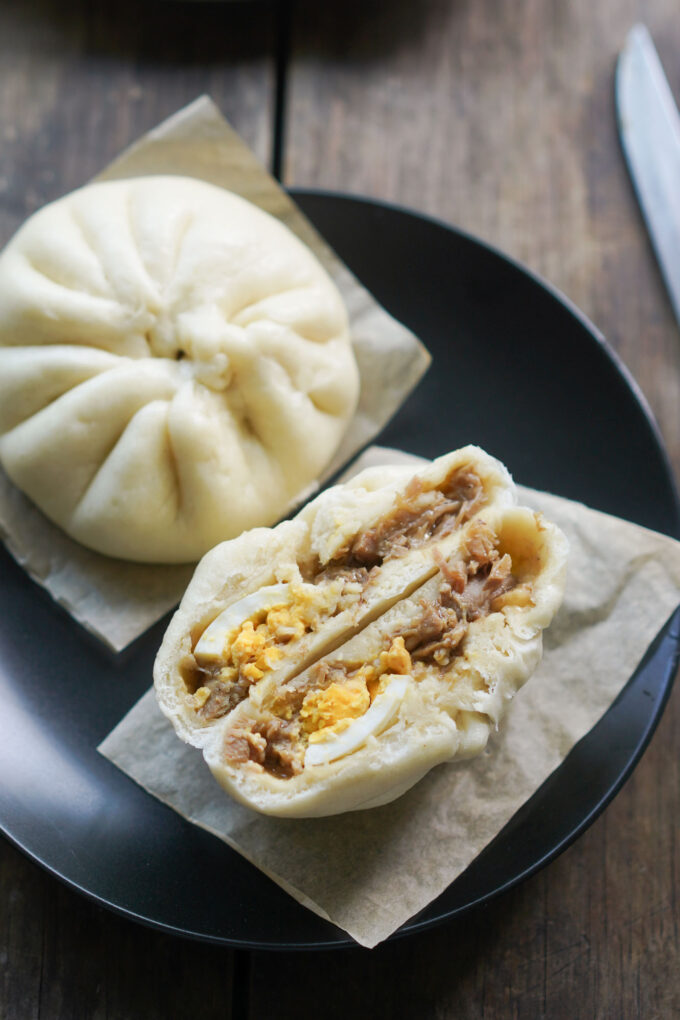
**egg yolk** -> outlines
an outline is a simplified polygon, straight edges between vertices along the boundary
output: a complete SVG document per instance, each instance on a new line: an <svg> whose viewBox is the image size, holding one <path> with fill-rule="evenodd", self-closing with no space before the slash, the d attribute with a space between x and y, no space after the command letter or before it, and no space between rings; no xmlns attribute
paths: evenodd
<svg viewBox="0 0 680 1020"><path fill-rule="evenodd" d="M271 610L266 616L266 627L276 639L285 641L302 637L307 629L299 610L285 607Z"/></svg>
<svg viewBox="0 0 680 1020"><path fill-rule="evenodd" d="M264 676L265 671L272 669L282 653L276 648L268 645L268 637L266 628L259 627L255 628L252 621L245 621L231 646L231 658L242 675L254 682L260 679Z"/></svg>
<svg viewBox="0 0 680 1020"><path fill-rule="evenodd" d="M405 646L403 636L394 638L389 649L380 653L378 666L366 665L357 671L352 678L343 683L334 682L324 690L310 691L304 698L300 712L303 728L309 735L309 743L324 741L329 734L341 732L367 711L375 697L380 694L393 676L409 674L412 669L411 657Z"/></svg>
<svg viewBox="0 0 680 1020"><path fill-rule="evenodd" d="M405 675L411 673L412 669L412 664L411 657L405 646L404 638L400 636L394 638L389 649L380 653L380 673L387 672Z"/></svg>
<svg viewBox="0 0 680 1020"><path fill-rule="evenodd" d="M393 639L389 649L380 653L379 660L379 667L374 676L368 679L368 688L372 702L378 694L382 693L388 681L388 677L395 674L402 675L411 674L413 668L410 654L406 648L403 637L399 636Z"/></svg>
<svg viewBox="0 0 680 1020"><path fill-rule="evenodd" d="M347 727L352 721L365 713L370 705L370 697L364 677L358 676L352 680L341 684L333 683L323 691L311 691L306 695L301 708L300 715L304 729L308 733L310 742L315 742L324 739L329 732L339 732Z"/></svg>

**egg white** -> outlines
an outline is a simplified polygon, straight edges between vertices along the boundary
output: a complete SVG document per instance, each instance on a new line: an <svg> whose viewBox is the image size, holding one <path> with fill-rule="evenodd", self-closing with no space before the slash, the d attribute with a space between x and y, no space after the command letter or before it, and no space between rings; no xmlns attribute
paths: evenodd
<svg viewBox="0 0 680 1020"><path fill-rule="evenodd" d="M223 658L226 644L230 634L247 620L259 612L266 611L287 604L291 599L290 584L282 583L264 587L244 597L231 605L215 618L202 635L194 649L195 658L202 663L213 663Z"/></svg>
<svg viewBox="0 0 680 1020"><path fill-rule="evenodd" d="M394 720L408 687L411 677L407 675L394 675L384 691L378 695L365 713L339 733L331 733L322 741L309 745L306 751L304 761L305 767L327 764L353 752L366 743L369 737L380 733Z"/></svg>

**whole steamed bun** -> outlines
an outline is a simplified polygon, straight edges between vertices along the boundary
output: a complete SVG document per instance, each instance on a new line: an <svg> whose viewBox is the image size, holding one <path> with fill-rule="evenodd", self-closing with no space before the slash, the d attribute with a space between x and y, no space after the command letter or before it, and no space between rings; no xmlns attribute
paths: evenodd
<svg viewBox="0 0 680 1020"><path fill-rule="evenodd" d="M231 192L194 179L166 176L91 184L41 209L19 230L0 257L0 461L13 482L74 539L104 554L138 561L177 563L197 560L216 543L280 518L330 461L356 407L359 383L344 304L335 286L312 253L280 222Z"/></svg>

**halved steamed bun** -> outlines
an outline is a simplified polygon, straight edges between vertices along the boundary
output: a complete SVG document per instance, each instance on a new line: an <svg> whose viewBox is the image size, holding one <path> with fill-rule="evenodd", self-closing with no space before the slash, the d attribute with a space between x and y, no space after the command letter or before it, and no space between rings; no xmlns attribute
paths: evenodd
<svg viewBox="0 0 680 1020"><path fill-rule="evenodd" d="M216 548L203 559L166 634L154 667L157 700L182 739L201 748L212 773L233 797L256 810L282 816L325 815L385 803L406 790L436 763L480 752L510 698L532 672L541 656L541 635L562 600L567 544L559 529L527 509L515 507L515 489L504 467L477 448L468 447L440 458L413 475L412 468L373 468L318 497L293 519L270 531L258 530Z"/></svg>
<svg viewBox="0 0 680 1020"><path fill-rule="evenodd" d="M432 551L435 544L444 548L455 542L462 526L489 506L513 504L515 488L503 465L471 445L442 457L415 473L410 467L373 468L360 473L350 483L328 489L300 511L296 518L271 529L254 529L214 548L202 559L163 640L153 675L160 704L184 740L202 745L214 723L236 706L265 675L283 682L422 583L437 570Z"/></svg>
<svg viewBox="0 0 680 1020"><path fill-rule="evenodd" d="M104 554L145 562L188 562L198 559L217 542L280 518L331 460L356 406L359 382L342 297L313 254L279 221L232 193L197 180L168 175L92 184L40 210L20 229L0 257L0 462L14 483L73 538Z"/></svg>
<svg viewBox="0 0 680 1020"><path fill-rule="evenodd" d="M319 816L379 806L400 796L438 763L480 754L517 690L527 681L542 658L542 633L562 601L567 543L558 529L524 507L493 509L473 521L459 534L457 547L438 557L441 571L336 650L285 683L264 682L212 731L204 747L204 758L219 783L236 800L263 813L291 817Z"/></svg>

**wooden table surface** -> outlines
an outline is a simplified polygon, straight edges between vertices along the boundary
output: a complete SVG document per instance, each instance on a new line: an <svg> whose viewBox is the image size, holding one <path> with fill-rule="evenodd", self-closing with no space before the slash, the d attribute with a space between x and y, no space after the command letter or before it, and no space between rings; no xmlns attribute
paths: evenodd
<svg viewBox="0 0 680 1020"><path fill-rule="evenodd" d="M390 0L299 0L295 5L29 0L0 10L0 242L36 207L84 182L125 145L196 95L207 91L266 164L281 168L285 184L336 189L388 199L440 217L490 241L551 280L594 320L635 376L659 423L676 473L680 468L680 339L623 162L614 122L613 77L615 57L632 22L644 19L655 37L675 93L680 97L680 22L676 0L523 0ZM0 1018L306 1017L665 1018L680 1016L679 928L680 690L676 690L643 761L612 804L588 831L552 865L490 905L436 930L369 950L282 954L242 952L190 942L133 925L71 892L0 840Z"/></svg>

